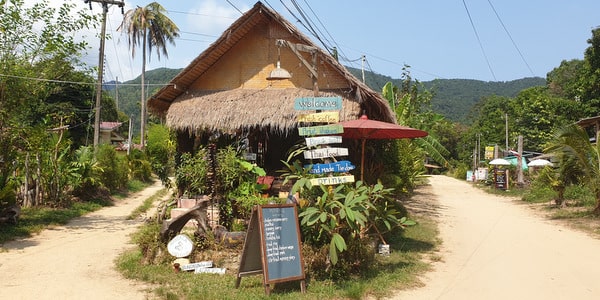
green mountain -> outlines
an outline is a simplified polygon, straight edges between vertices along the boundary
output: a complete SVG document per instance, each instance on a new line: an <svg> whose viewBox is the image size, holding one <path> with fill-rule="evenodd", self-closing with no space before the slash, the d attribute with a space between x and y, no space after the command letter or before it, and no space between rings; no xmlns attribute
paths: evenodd
<svg viewBox="0 0 600 300"><path fill-rule="evenodd" d="M528 88L536 86L545 86L547 81L543 78L537 77L530 77L511 81L499 82L489 82L477 80L465 79L438 79L422 82L425 88L432 91L434 95L431 101L432 110L443 115L450 120L462 123L467 123L467 117L473 106L485 97L494 95L513 98L521 91ZM395 86L400 86L401 80L370 72L365 72L365 81L367 85L376 91L381 91L383 86L390 80ZM362 70L347 67L350 72L358 78L362 78Z"/></svg>
<svg viewBox="0 0 600 300"><path fill-rule="evenodd" d="M515 97L521 90L532 87L546 85L545 78L533 77L503 82L490 82L466 79L437 79L430 81L422 82L425 88L432 91L434 95L431 102L432 108L435 112L443 115L450 120L462 123L467 123L467 117L473 106L487 96L495 95L509 97ZM134 119L134 130L139 132L140 94L140 77L135 79L117 84L110 82L104 88L113 98L118 99L117 104L118 109ZM146 72L147 96L151 95L173 79L182 69L157 68ZM371 72L365 71L365 83L375 91L381 91L383 86L390 81L399 87L401 80ZM350 72L358 78L362 79L362 71L359 69L347 67Z"/></svg>

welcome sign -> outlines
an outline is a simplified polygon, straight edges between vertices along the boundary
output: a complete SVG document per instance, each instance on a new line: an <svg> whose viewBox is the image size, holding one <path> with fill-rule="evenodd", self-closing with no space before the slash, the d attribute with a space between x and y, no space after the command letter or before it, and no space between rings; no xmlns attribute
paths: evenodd
<svg viewBox="0 0 600 300"><path fill-rule="evenodd" d="M294 108L296 110L341 110L342 106L342 97L303 97L295 99Z"/></svg>

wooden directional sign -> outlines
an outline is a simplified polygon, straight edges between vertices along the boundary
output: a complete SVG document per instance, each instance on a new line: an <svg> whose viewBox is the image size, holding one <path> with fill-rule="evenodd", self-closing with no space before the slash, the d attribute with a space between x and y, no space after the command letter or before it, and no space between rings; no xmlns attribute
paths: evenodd
<svg viewBox="0 0 600 300"><path fill-rule="evenodd" d="M342 143L342 137L340 136L320 136L316 137L311 137L305 138L307 147L313 147L317 145L328 144Z"/></svg>
<svg viewBox="0 0 600 300"><path fill-rule="evenodd" d="M343 133L343 126L340 124L335 124L331 125L326 125L307 127L300 127L298 128L300 137L301 136L310 136L321 135L338 134Z"/></svg>
<svg viewBox="0 0 600 300"><path fill-rule="evenodd" d="M296 110L342 110L342 97L304 97L295 99L294 108Z"/></svg>
<svg viewBox="0 0 600 300"><path fill-rule="evenodd" d="M348 175L346 176L339 176L329 177L315 178L310 180L310 182L313 186L322 185L331 185L347 183L354 182L354 176L352 175Z"/></svg>
<svg viewBox="0 0 600 300"><path fill-rule="evenodd" d="M333 147L331 148L323 148L304 151L304 158L307 159L316 159L332 157L339 156L347 156L348 154L348 149L346 148L337 148Z"/></svg>
<svg viewBox="0 0 600 300"><path fill-rule="evenodd" d="M324 112L305 114L301 114L297 119L298 122L312 122L331 123L335 123L339 122L339 111L327 111L329 112Z"/></svg>
<svg viewBox="0 0 600 300"><path fill-rule="evenodd" d="M332 172L346 172L354 169L355 167L356 166L352 165L350 161L342 160L344 161L333 162L335 163L321 164L314 164L313 163L312 168L309 172L312 174L320 174ZM305 165L306 168L309 165Z"/></svg>

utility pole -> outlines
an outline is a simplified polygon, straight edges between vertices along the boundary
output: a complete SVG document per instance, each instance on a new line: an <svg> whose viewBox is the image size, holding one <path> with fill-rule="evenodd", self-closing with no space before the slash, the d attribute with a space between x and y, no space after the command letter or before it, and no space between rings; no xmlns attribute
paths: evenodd
<svg viewBox="0 0 600 300"><path fill-rule="evenodd" d="M108 10L109 5L118 5L121 9L123 14L124 1L102 0L84 0L84 3L89 3L90 9L92 8L92 2L96 2L101 4L103 9L102 18L101 36L99 54L98 73L98 77L96 87L95 112L94 131L94 149L98 146L99 142L100 130L100 113L101 107L102 87L104 60L105 37L106 35L106 17Z"/></svg>
<svg viewBox="0 0 600 300"><path fill-rule="evenodd" d="M366 83L365 78L365 68L364 64L365 66L366 57L367 56L363 55L361 57L362 65L362 69L361 67L362 73L362 79L363 83Z"/></svg>
<svg viewBox="0 0 600 300"><path fill-rule="evenodd" d="M508 132L508 115L509 114L505 113L505 152L508 151L509 151Z"/></svg>
<svg viewBox="0 0 600 300"><path fill-rule="evenodd" d="M118 85L118 75L115 80L115 98L117 112L119 109L119 102Z"/></svg>

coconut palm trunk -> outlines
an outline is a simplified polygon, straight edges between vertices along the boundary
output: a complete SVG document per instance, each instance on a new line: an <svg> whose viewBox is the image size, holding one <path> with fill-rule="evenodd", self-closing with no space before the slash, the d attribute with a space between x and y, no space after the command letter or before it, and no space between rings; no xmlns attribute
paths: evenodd
<svg viewBox="0 0 600 300"><path fill-rule="evenodd" d="M151 55L147 55L147 50L151 53L154 46L156 48L157 56L159 60L161 52L165 57L169 57L166 48L167 42L174 44L174 39L179 36L179 28L165 15L166 11L158 2L153 2L144 7L137 7L126 12L123 21L117 30L126 32L128 36L128 42L131 49L132 57L135 57L135 50L141 43L142 49L141 95L140 132L140 141L142 149L145 147L145 132L147 122L145 80L145 73L147 58L149 59Z"/></svg>

